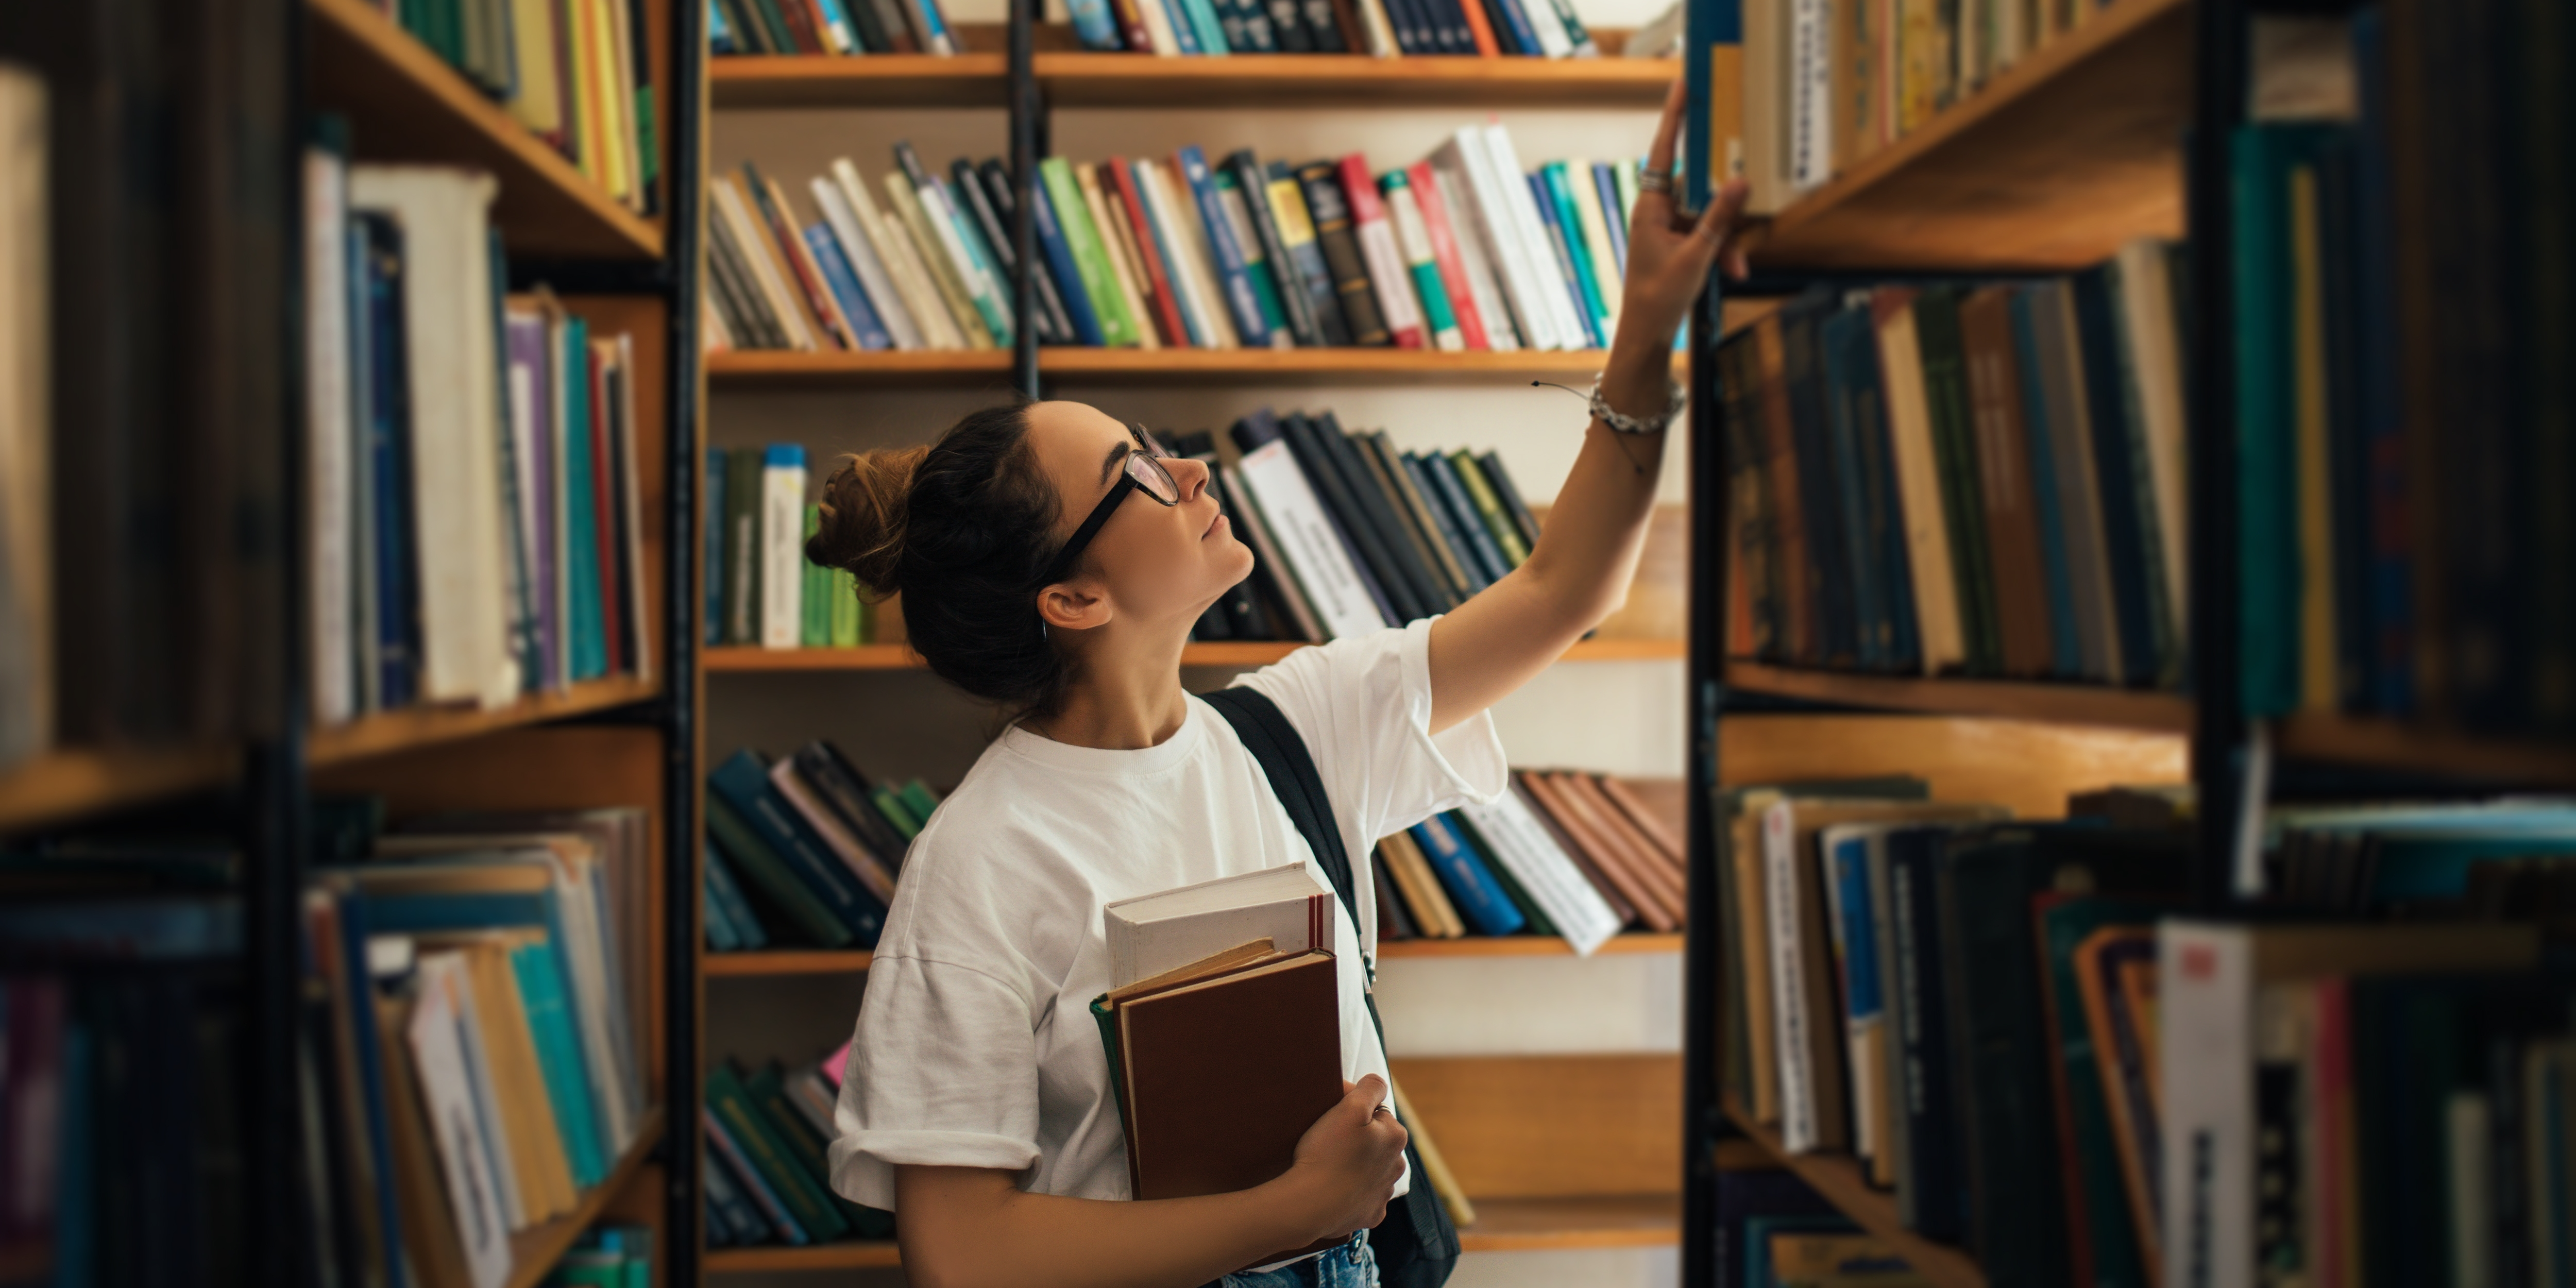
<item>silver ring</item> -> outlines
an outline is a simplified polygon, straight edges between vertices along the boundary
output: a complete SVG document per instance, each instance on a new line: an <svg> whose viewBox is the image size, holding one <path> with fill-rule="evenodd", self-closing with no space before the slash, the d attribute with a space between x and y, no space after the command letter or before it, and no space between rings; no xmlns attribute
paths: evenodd
<svg viewBox="0 0 2576 1288"><path fill-rule="evenodd" d="M1373 1110L1373 1117L1378 1114L1392 1114L1391 1106L1385 1103L1382 1103Z"/></svg>
<svg viewBox="0 0 2576 1288"><path fill-rule="evenodd" d="M1670 172L1644 171L1638 176L1638 186L1641 191L1669 194L1673 189L1673 176Z"/></svg>

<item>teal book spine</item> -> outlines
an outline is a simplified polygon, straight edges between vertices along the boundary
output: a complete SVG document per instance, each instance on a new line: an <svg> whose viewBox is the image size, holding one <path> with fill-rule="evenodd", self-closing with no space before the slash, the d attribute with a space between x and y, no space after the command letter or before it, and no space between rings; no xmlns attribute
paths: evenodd
<svg viewBox="0 0 2576 1288"><path fill-rule="evenodd" d="M576 680L599 678L607 673L605 626L602 616L595 461L592 448L591 422L595 412L592 399L590 354L586 322L578 317L568 319L565 331L565 423L560 426L563 487L571 584L570 603L571 675Z"/></svg>
<svg viewBox="0 0 2576 1288"><path fill-rule="evenodd" d="M718 1119L727 1127L744 1157L759 1171L802 1229L817 1239L830 1239L847 1233L848 1225L831 1196L802 1169L784 1144L779 1142L729 1064L720 1063L707 1074L708 1100Z"/></svg>
<svg viewBox="0 0 2576 1288"><path fill-rule="evenodd" d="M509 956L538 1056L541 1073L576 1186L586 1190L605 1179L610 1165L602 1145L605 1134L579 1058L574 1018L562 991L562 981L549 946L536 941L519 945Z"/></svg>

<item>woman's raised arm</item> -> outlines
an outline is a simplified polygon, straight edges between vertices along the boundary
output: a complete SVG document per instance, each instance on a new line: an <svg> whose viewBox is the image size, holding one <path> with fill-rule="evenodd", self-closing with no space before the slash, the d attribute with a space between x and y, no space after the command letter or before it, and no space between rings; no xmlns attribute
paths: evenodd
<svg viewBox="0 0 2576 1288"><path fill-rule="evenodd" d="M1620 605L1634 574L1653 504L1666 434L1621 434L1595 418L1531 556L1518 568L1434 624L1429 651L1434 733L1467 719L1527 682ZM1722 249L1726 249L1747 193L1742 181L1730 181L1695 222L1683 216L1668 187L1640 192L1631 219L1622 306L1600 390L1609 408L1624 415L1651 419L1666 410L1673 341ZM1677 83L1668 98L1647 163L1647 174L1670 174L1685 96ZM1742 274L1741 251L1734 251L1728 267Z"/></svg>

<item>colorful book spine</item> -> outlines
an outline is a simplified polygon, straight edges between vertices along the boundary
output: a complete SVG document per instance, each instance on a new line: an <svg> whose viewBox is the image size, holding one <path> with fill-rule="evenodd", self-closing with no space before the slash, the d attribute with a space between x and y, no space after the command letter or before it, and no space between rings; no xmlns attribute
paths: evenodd
<svg viewBox="0 0 2576 1288"><path fill-rule="evenodd" d="M1520 931L1527 919L1495 880L1446 815L1435 815L1410 829L1453 904L1481 935L1506 935Z"/></svg>
<svg viewBox="0 0 2576 1288"><path fill-rule="evenodd" d="M1103 344L1112 347L1136 346L1139 320L1128 314L1119 287L1111 275L1107 254L1069 161L1052 156L1039 163L1045 194L1052 206L1077 273L1082 293L1094 308Z"/></svg>

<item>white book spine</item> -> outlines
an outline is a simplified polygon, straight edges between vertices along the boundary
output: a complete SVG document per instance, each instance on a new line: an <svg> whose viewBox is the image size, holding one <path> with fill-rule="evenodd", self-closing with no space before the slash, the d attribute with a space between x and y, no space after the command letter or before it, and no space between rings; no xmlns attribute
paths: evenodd
<svg viewBox="0 0 2576 1288"><path fill-rule="evenodd" d="M1104 927L1110 959L1112 988L1122 987L1267 937L1276 952L1295 953L1333 946L1335 897L1318 888L1313 895L1140 922L1123 917L1116 908L1104 909Z"/></svg>
<svg viewBox="0 0 2576 1288"><path fill-rule="evenodd" d="M1170 245L1170 268L1179 274L1181 293L1213 349L1240 349L1241 341L1213 285L1210 274L1214 260L1192 206L1177 200L1170 171L1159 163L1148 160L1136 162L1138 183Z"/></svg>
<svg viewBox="0 0 2576 1288"><path fill-rule="evenodd" d="M1556 16L1546 0L1526 0L1522 7L1526 13L1530 25L1542 48L1543 56L1550 59L1562 59L1574 56L1574 46L1561 21Z"/></svg>
<svg viewBox="0 0 2576 1288"><path fill-rule="evenodd" d="M536 567L552 559L551 533L539 528L539 518L548 508L539 504L538 489L545 480L545 472L538 467L539 454L551 452L547 438L549 423L537 403L538 386L534 370L514 360L504 369L519 495L518 517L520 540L531 564L530 604L532 613L542 619L553 617L551 603L539 606L533 598L539 586L535 579ZM544 673L538 677L541 685L551 682L552 662L541 650L537 660ZM543 642L537 621L530 624L531 633Z"/></svg>
<svg viewBox="0 0 2576 1288"><path fill-rule="evenodd" d="M1615 334L1616 323L1624 302L1624 272L1609 236L1610 222L1619 212L1603 208L1591 162L1577 159L1564 162L1569 190L1576 206L1583 239L1594 268L1594 280L1608 314L1604 327L1605 335Z"/></svg>
<svg viewBox="0 0 2576 1288"><path fill-rule="evenodd" d="M1283 440L1274 440L1241 457L1240 473L1251 494L1255 497L1288 565L1293 569L1327 638L1342 638L1367 633L1387 625L1373 603L1310 486Z"/></svg>
<svg viewBox="0 0 2576 1288"><path fill-rule="evenodd" d="M761 547L761 644L768 648L795 648L801 645L802 615L802 542L806 475L804 453L800 444L771 444L765 453L762 480Z"/></svg>
<svg viewBox="0 0 2576 1288"><path fill-rule="evenodd" d="M756 285L794 350L811 351L818 347L801 307L784 279L785 266L779 262L777 248L756 215L750 212L739 190L730 182L718 179L709 182L711 203L718 218L724 220L731 237L753 275Z"/></svg>
<svg viewBox="0 0 2576 1288"><path fill-rule="evenodd" d="M810 190L867 297L899 350L917 350L924 347L923 337L870 240L862 233L856 214L840 187L831 179L819 175L810 181Z"/></svg>
<svg viewBox="0 0 2576 1288"><path fill-rule="evenodd" d="M961 285L999 346L1012 343L1012 318L995 281L985 272L981 261L968 249L959 233L959 215L943 187L934 178L914 186L927 223L940 243L939 252L945 254L955 269Z"/></svg>
<svg viewBox="0 0 2576 1288"><path fill-rule="evenodd" d="M1507 791L1490 803L1467 803L1461 811L1491 845L1497 859L1505 865L1525 893L1547 914L1578 956L1589 956L1618 932L1621 919L1583 875L1516 793Z"/></svg>
<svg viewBox="0 0 2576 1288"><path fill-rule="evenodd" d="M1819 1147L1814 1087L1810 1084L1808 1016L1805 1007L1797 897L1794 806L1785 800L1770 807L1763 816L1764 882L1770 933L1776 1057L1778 1065L1783 1147L1792 1152L1809 1152Z"/></svg>
<svg viewBox="0 0 2576 1288"><path fill-rule="evenodd" d="M623 1039L615 967L609 958L601 916L584 871L561 856L550 854L556 899L565 940L558 950L570 972L578 1036L584 1047L602 1126L612 1150L620 1152L635 1138L640 1110L632 1049Z"/></svg>
<svg viewBox="0 0 2576 1288"><path fill-rule="evenodd" d="M352 636L351 492L354 414L350 379L346 161L328 148L310 148L304 156L306 336L307 494L310 565L308 571L313 718L324 725L344 722L356 713L355 652ZM19 463L0 458L0 470Z"/></svg>
<svg viewBox="0 0 2576 1288"><path fill-rule="evenodd" d="M1805 192L1832 178L1833 159L1832 132L1831 18L1828 0L1792 0L1790 70L1792 81L1790 133L1790 181L1794 191Z"/></svg>
<svg viewBox="0 0 2576 1288"><path fill-rule="evenodd" d="M449 1203L475 1288L502 1288L513 1266L508 1217L500 1203L502 1179L481 1128L461 1045L457 1000L461 962L454 953L439 953L420 958L415 1002L407 1033L432 1138L436 1145Z"/></svg>
<svg viewBox="0 0 2576 1288"><path fill-rule="evenodd" d="M1536 270L1538 291L1564 349L1575 349L1589 346L1589 331L1579 314L1586 306L1569 294L1572 287L1537 208L1526 171L1520 164L1508 131L1498 123L1484 127L1480 132L1492 156L1498 184L1502 187L1513 220Z"/></svg>
<svg viewBox="0 0 2576 1288"><path fill-rule="evenodd" d="M1520 335L1530 348L1544 351L1573 347L1562 339L1538 289L1541 284L1493 166L1492 156L1477 127L1464 127L1457 133L1455 160L1467 182L1462 186L1469 198L1463 207L1494 267Z"/></svg>
<svg viewBox="0 0 2576 1288"><path fill-rule="evenodd" d="M1432 167L1433 182L1449 218L1471 299L1485 329L1489 351L1517 351L1525 346L1496 277L1495 253L1474 213L1472 187L1461 172L1449 166Z"/></svg>
<svg viewBox="0 0 2576 1288"><path fill-rule="evenodd" d="M431 701L473 699L493 707L510 701L518 691L517 661L511 656L501 513L497 383L487 214L497 185L489 176L435 167L352 166L351 199L354 208L387 211L404 226L406 360L411 396L411 451L422 633L422 698Z"/></svg>
<svg viewBox="0 0 2576 1288"><path fill-rule="evenodd" d="M2158 929L2159 1041L2163 1095L2161 1132L2163 1288L2253 1288L2255 1264L2251 1224L2254 1213L2254 972L2252 934L2239 927L2166 920Z"/></svg>
<svg viewBox="0 0 2576 1288"><path fill-rule="evenodd" d="M861 175L846 158L832 164L832 177L855 216L859 230L867 238L928 349L955 350L967 347L938 294L917 265L905 259L896 238L900 230L891 225L875 203Z"/></svg>
<svg viewBox="0 0 2576 1288"><path fill-rule="evenodd" d="M1406 259L1398 247L1394 222L1391 212L1382 217L1363 221L1353 217L1357 239L1385 325L1391 335L1408 330L1421 331L1426 321ZM1423 335L1425 347L1431 347L1431 337Z"/></svg>

